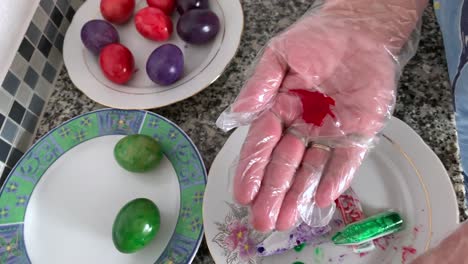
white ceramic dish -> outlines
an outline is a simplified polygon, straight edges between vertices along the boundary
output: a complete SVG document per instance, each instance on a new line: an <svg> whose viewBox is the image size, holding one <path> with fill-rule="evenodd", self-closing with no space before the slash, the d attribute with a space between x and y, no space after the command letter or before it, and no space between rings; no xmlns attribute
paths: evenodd
<svg viewBox="0 0 468 264"><path fill-rule="evenodd" d="M64 42L64 61L71 79L75 85L93 100L103 105L123 109L147 109L160 107L174 103L192 96L207 87L218 78L234 56L239 45L243 27L243 14L241 5L238 0L209 0L210 9L217 14L220 20L220 31L213 41L205 45L189 45L180 39L176 31L176 27L179 16L176 10L172 16L174 31L170 39L166 42L157 42L145 39L136 30L133 18L124 25L114 25L119 33L120 37L120 42L131 50L135 59L135 66L138 70L130 81L124 85L118 85L106 79L101 70L97 58L84 47L81 41L80 34L82 26L91 19L103 19L99 10L100 0L88 0L78 10L67 32ZM183 77L172 85L164 87L153 83L146 74L146 62L150 54L158 47L165 43L171 43L176 45L183 51L185 64ZM145 0L137 0L135 12L147 5Z"/></svg>
<svg viewBox="0 0 468 264"><path fill-rule="evenodd" d="M145 263L165 264L170 263L190 263L197 251L203 237L202 216L202 203L206 180L206 172L200 154L188 136L172 122L151 112L108 109L103 109L76 117L55 128L33 145L13 169L0 192L0 263L12 264L21 263L47 264L78 263L112 263L116 264ZM112 239L112 226L117 213L126 203L137 198L151 199L159 208L161 219L160 229L154 240L143 249L133 254L121 254L114 246ZM123 135L138 134L148 135L158 140L164 153L164 158L158 167L146 173L131 173L120 167L115 160L113 153L114 146Z"/></svg>
<svg viewBox="0 0 468 264"><path fill-rule="evenodd" d="M247 132L247 127L239 128L234 132L216 158L210 170L203 209L205 234L211 254L217 263L257 263L270 263L287 264L296 262L305 263L408 263L418 255L437 243L458 225L458 212L456 198L448 175L439 159L413 130L397 118L393 118L384 131L384 136L368 157L357 174L352 186L359 197L366 215L371 215L386 209L394 209L401 213L405 221L405 229L392 239L387 239L368 255L362 257L353 253L350 248L334 246L330 243L298 252L292 250L282 255L260 259L249 258L254 252L245 250L245 245L250 248L251 244L244 244L239 240L237 249L226 243L232 229L239 230L239 217L243 217L240 209L233 203L232 197L228 190L228 169L238 154Z"/></svg>

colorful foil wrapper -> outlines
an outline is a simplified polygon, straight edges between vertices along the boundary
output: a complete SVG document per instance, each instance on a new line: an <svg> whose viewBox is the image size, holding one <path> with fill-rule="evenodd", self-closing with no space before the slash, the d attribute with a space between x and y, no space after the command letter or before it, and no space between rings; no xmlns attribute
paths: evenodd
<svg viewBox="0 0 468 264"><path fill-rule="evenodd" d="M257 246L257 252L259 256L268 256L272 255L281 254L295 247L305 243L309 244L314 243L319 243L325 240L325 235L330 232L331 229L328 225L323 227L311 227L303 222L296 228L289 232L279 232L275 231L270 234L264 241Z"/></svg>
<svg viewBox="0 0 468 264"><path fill-rule="evenodd" d="M338 232L333 236L332 241L337 245L359 245L399 231L403 228L403 220L399 214L392 211L381 213L370 217L360 221L355 222L347 226L342 230Z"/></svg>
<svg viewBox="0 0 468 264"><path fill-rule="evenodd" d="M345 225L349 225L355 222L362 221L365 217L360 202L355 192L350 188L344 193L335 201L337 209L340 213L342 218ZM373 241L369 241L358 245L351 245L352 248L355 253L364 253L369 252L375 249L375 245L374 245Z"/></svg>
<svg viewBox="0 0 468 264"><path fill-rule="evenodd" d="M318 245L322 243L329 242L330 236L326 235L333 229L329 226L319 227L311 227L304 223L303 223L289 232L273 232L269 235L262 242L257 245L257 255L261 257L279 254L281 254L298 246L306 244L310 246ZM332 221L337 222L341 222L347 225L365 218L359 199L353 190L350 188L335 201L338 209L335 213ZM371 240L370 242L359 245L352 246L354 253L360 253L368 252L376 248ZM338 231L335 227L332 232Z"/></svg>

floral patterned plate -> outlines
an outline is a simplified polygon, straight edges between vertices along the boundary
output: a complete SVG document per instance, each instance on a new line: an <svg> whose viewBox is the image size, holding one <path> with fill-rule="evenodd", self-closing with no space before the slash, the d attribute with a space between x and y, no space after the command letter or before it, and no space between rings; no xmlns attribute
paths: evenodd
<svg viewBox="0 0 468 264"><path fill-rule="evenodd" d="M375 249L367 254L355 254L351 248L334 246L326 236L321 242L274 256L260 257L256 247L266 237L250 229L248 222L248 210L235 204L229 191L228 169L236 158L248 131L246 127L238 128L228 140L211 167L203 207L205 234L210 251L216 262L232 264L243 263L305 264L310 263L410 263L415 257L434 245L458 225L458 212L456 198L447 173L437 157L414 131L400 120L393 118L384 131L382 139L368 157L358 172L352 186L360 200L365 215L371 215L389 209L394 209L401 213L405 221L405 229L395 235L374 241ZM331 224L333 232L339 220L336 212ZM260 253L264 248L258 247Z"/></svg>
<svg viewBox="0 0 468 264"><path fill-rule="evenodd" d="M200 244L203 232L202 221L202 203L206 180L206 173L201 157L194 144L184 132L172 122L156 114L144 111L130 111L110 109L104 109L76 117L51 131L37 142L24 156L10 174L0 192L0 263L114 263L190 263ZM123 254L117 251L113 245L111 232L114 219L121 207L129 201L139 197L149 198L157 204L161 213L161 228L155 240L143 250L133 254ZM161 142L165 156L158 168L147 173L137 174L125 171L117 164L113 156L113 148L117 141L125 135L138 133L149 135Z"/></svg>

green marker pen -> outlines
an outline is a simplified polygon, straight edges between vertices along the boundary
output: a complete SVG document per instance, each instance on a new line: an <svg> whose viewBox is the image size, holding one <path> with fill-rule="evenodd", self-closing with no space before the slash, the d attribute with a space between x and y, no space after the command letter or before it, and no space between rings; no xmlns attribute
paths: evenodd
<svg viewBox="0 0 468 264"><path fill-rule="evenodd" d="M392 211L388 211L383 213L367 218L357 222L352 223L345 227L342 231L338 232L332 237L332 241L337 245L357 245L385 236L397 232L401 230L403 225L403 221L401 217L398 213Z"/></svg>

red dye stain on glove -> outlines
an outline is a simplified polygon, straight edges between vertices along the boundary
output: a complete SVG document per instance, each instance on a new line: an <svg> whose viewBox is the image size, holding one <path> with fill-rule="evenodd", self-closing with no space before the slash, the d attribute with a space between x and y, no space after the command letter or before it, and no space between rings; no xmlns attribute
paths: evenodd
<svg viewBox="0 0 468 264"><path fill-rule="evenodd" d="M319 92L299 89L294 89L289 91L299 96L301 100L302 104L303 111L302 116L305 122L313 124L317 126L322 126L324 120L327 115L330 115L333 119L335 116L330 107L335 105L334 99L323 94Z"/></svg>

